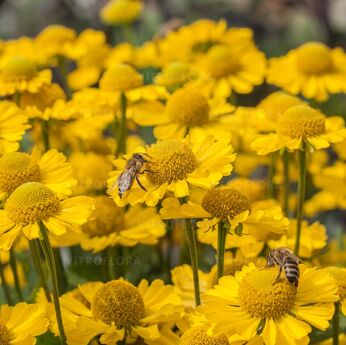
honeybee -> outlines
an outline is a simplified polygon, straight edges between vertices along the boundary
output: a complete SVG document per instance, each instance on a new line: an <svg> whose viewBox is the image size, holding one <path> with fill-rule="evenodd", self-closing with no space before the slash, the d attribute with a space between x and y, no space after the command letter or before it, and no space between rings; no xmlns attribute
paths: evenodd
<svg viewBox="0 0 346 345"><path fill-rule="evenodd" d="M299 263L302 261L296 256L290 250L286 248L278 248L270 250L267 259L267 263L266 267L273 267L278 264L279 268L279 273L274 283L275 284L280 278L283 269L286 277L290 283L294 283L297 288L300 274L299 267Z"/></svg>
<svg viewBox="0 0 346 345"><path fill-rule="evenodd" d="M134 181L135 179L142 190L146 191L146 188L142 184L139 179L138 175L142 174L146 172L152 172L146 169L142 170L145 163L150 162L143 156L147 155L149 157L146 153L134 153L131 158L127 161L126 166L123 172L119 176L116 182L118 189L118 194L121 199L122 195L132 187ZM109 189L112 190L114 185Z"/></svg>

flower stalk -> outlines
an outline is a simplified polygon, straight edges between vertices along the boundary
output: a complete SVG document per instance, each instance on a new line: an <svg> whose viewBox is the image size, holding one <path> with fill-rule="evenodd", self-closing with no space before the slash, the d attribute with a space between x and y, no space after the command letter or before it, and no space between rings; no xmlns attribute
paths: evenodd
<svg viewBox="0 0 346 345"><path fill-rule="evenodd" d="M10 264L14 279L15 288L19 301L24 301L22 291L20 285L19 274L18 276L17 261L16 256L14 251L12 247L10 250Z"/></svg>
<svg viewBox="0 0 346 345"><path fill-rule="evenodd" d="M1 284L6 301L9 305L12 305L13 303L9 287L7 283L6 278L4 272L4 266L0 259L0 272Z"/></svg>
<svg viewBox="0 0 346 345"><path fill-rule="evenodd" d="M61 343L63 345L67 345L67 341L64 329L60 304L59 297L59 287L58 283L56 266L55 262L52 248L50 242L47 231L44 225L40 222L40 231L41 237L40 241L42 248L48 267L51 283L54 307L58 326Z"/></svg>
<svg viewBox="0 0 346 345"><path fill-rule="evenodd" d="M306 191L307 166L307 151L306 144L303 140L300 150L298 152L299 171L298 192L297 216L296 236L296 240L294 250L294 254L298 256L299 252L300 244L301 229L302 225L304 203Z"/></svg>
<svg viewBox="0 0 346 345"><path fill-rule="evenodd" d="M340 321L340 302L336 302L335 305L335 309L332 321L332 333L333 345L339 345L339 339Z"/></svg>
<svg viewBox="0 0 346 345"><path fill-rule="evenodd" d="M118 144L116 154L117 156L126 152L126 148L127 128L126 113L127 101L126 96L124 92L120 92L120 102L121 120L120 127L119 125L117 136L117 142Z"/></svg>
<svg viewBox="0 0 346 345"><path fill-rule="evenodd" d="M189 251L192 270L193 272L194 291L195 297L195 302L196 306L200 305L201 304L200 293L199 278L198 267L198 258L197 249L196 232L192 222L190 218L185 218L185 229L188 242ZM188 198L184 197L179 199L181 204L187 203L187 199Z"/></svg>
<svg viewBox="0 0 346 345"><path fill-rule="evenodd" d="M285 150L282 155L283 171L283 187L284 197L283 204L283 208L285 215L288 215L289 209L289 200L290 186L289 167L289 154L287 150Z"/></svg>
<svg viewBox="0 0 346 345"><path fill-rule="evenodd" d="M217 255L217 279L220 279L224 274L224 265L225 249L226 239L228 231L227 227L225 227L223 222L221 221L218 225L218 234Z"/></svg>

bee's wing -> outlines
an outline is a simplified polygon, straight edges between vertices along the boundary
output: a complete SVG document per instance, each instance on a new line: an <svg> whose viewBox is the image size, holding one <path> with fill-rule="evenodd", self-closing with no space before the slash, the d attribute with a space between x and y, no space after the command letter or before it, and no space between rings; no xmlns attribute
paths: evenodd
<svg viewBox="0 0 346 345"><path fill-rule="evenodd" d="M285 255L291 259L293 261L297 262L297 264L301 263L302 262L299 257L298 257L291 252L292 251L286 250L285 253Z"/></svg>
<svg viewBox="0 0 346 345"><path fill-rule="evenodd" d="M131 188L135 175L135 166L132 167L126 170L120 175L119 176L117 180L117 184L119 193L121 195Z"/></svg>

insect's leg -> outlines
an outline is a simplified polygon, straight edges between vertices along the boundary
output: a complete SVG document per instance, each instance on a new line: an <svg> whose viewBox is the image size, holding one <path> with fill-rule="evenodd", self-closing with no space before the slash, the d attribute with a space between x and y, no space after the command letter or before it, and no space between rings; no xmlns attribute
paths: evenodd
<svg viewBox="0 0 346 345"><path fill-rule="evenodd" d="M147 189L143 186L138 177L137 175L136 177L135 177L138 184L142 190L147 191Z"/></svg>
<svg viewBox="0 0 346 345"><path fill-rule="evenodd" d="M140 174L144 174L145 172L152 173L153 173L153 171L146 169L138 173Z"/></svg>
<svg viewBox="0 0 346 345"><path fill-rule="evenodd" d="M273 284L277 283L280 278L282 271L282 265L279 265L279 272L277 277L274 283Z"/></svg>

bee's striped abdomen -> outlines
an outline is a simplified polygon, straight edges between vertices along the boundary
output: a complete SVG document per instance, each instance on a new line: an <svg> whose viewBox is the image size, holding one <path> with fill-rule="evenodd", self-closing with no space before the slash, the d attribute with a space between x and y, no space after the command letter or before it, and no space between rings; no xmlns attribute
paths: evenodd
<svg viewBox="0 0 346 345"><path fill-rule="evenodd" d="M289 257L285 257L284 261L283 266L287 280L291 283L295 283L295 286L298 286L299 275L300 275L298 263L290 258Z"/></svg>

